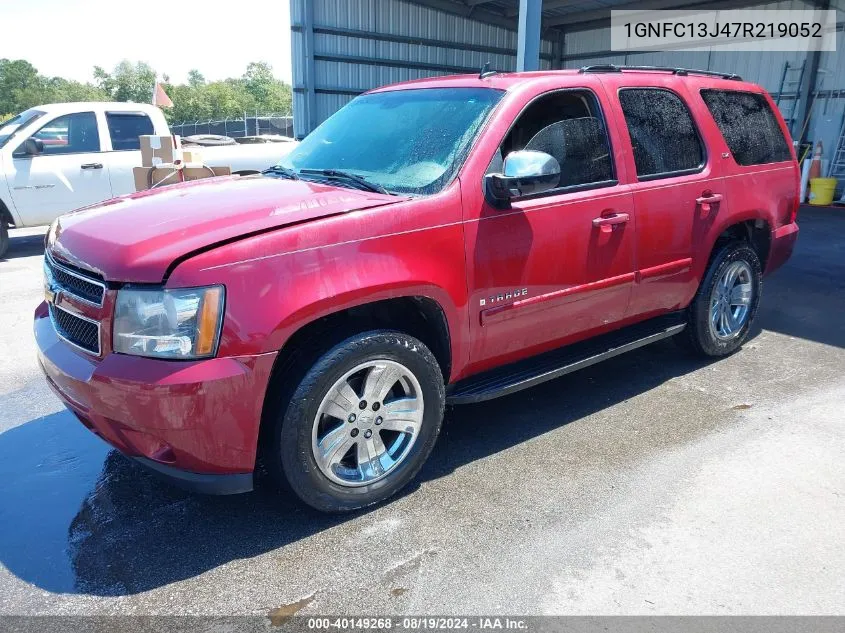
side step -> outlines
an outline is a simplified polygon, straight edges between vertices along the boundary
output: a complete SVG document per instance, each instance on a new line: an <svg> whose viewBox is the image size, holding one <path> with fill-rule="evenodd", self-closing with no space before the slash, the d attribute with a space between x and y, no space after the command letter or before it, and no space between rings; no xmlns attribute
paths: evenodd
<svg viewBox="0 0 845 633"><path fill-rule="evenodd" d="M453 384L447 390L446 402L453 405L479 402L514 393L578 370L679 333L687 326L683 312L675 312L613 332L567 346L473 376Z"/></svg>

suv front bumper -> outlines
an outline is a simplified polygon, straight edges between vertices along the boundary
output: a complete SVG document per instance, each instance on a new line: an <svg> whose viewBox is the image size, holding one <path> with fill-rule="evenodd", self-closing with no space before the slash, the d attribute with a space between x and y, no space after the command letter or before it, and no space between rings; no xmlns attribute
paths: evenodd
<svg viewBox="0 0 845 633"><path fill-rule="evenodd" d="M35 311L34 329L40 364L52 389L85 426L123 453L184 488L206 493L229 494L251 490L263 401L276 353L251 356L216 358L198 361L167 361L110 353L99 359L73 348L58 337L48 315L46 303L42 303Z"/></svg>

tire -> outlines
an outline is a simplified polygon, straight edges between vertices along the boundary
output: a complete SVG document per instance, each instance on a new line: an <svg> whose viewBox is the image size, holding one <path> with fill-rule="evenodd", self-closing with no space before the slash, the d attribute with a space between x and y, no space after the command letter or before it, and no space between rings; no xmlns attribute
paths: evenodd
<svg viewBox="0 0 845 633"><path fill-rule="evenodd" d="M9 246L10 238L9 240L8 226L5 220L0 217L0 259L4 258Z"/></svg>
<svg viewBox="0 0 845 633"><path fill-rule="evenodd" d="M319 511L335 513L354 511L386 500L403 488L415 477L432 450L440 430L444 411L445 389L440 367L429 349L420 341L399 331L377 330L350 336L321 355L307 370L289 399L279 403L266 420L273 426L265 442L263 461L270 476L284 488L288 488L305 503ZM363 456L381 454L378 459L361 460ZM405 431L387 429L402 425ZM386 451L380 454L376 444ZM391 383L394 375L402 375ZM365 395L373 401L365 403Z"/></svg>
<svg viewBox="0 0 845 633"><path fill-rule="evenodd" d="M702 282L689 308L689 324L681 335L683 344L696 353L709 357L719 357L731 354L740 348L747 339L757 312L762 290L762 267L756 252L747 242L734 241L721 247L712 258ZM726 292L724 283L733 273L737 274ZM750 294L745 305L746 287L750 288ZM748 308L745 312L737 311L740 307ZM722 313L727 320L723 322ZM744 303L732 303L739 300Z"/></svg>

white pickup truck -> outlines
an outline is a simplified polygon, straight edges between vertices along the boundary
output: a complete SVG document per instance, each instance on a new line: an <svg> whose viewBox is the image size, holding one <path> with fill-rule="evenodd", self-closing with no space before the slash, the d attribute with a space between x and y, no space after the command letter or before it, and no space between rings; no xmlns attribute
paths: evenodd
<svg viewBox="0 0 845 633"><path fill-rule="evenodd" d="M8 229L45 225L68 211L134 191L133 167L141 165L139 135L167 135L169 130L162 112L153 105L114 102L104 103L90 102L43 105L27 110L0 125L0 259L8 247ZM201 148L206 164L230 166L233 172L248 170L262 170L275 164L294 147L296 143L262 143Z"/></svg>

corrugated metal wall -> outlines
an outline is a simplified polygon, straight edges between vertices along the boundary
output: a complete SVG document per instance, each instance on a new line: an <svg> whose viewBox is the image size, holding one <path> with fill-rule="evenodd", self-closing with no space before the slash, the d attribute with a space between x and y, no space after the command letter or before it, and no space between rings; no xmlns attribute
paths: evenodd
<svg viewBox="0 0 845 633"><path fill-rule="evenodd" d="M610 52L610 27L570 33L565 35L563 67L574 68L592 64L620 64L686 67L735 73L747 80L760 84L776 98L780 87L785 64L789 62L790 67L800 67L809 58L809 54L798 52L751 53L731 52L660 52L619 54ZM822 52L816 88L822 91L819 98L812 105L812 115L808 125L808 140L823 140L826 157L830 158L837 141L845 110L845 50L845 34L841 30L837 35L837 52ZM807 5L800 0L788 0L780 2L763 3L752 8L766 10L806 9ZM797 91L794 86L784 90L783 106L787 116ZM845 0L833 0L830 7L839 10L838 22L845 21ZM800 133L803 121L796 121L793 131L797 137ZM825 96L832 91L832 96Z"/></svg>
<svg viewBox="0 0 845 633"><path fill-rule="evenodd" d="M479 71L487 61L496 70L514 70L516 62L516 32L400 0L291 0L291 11L295 135L301 137L359 93L382 85L430 76ZM554 60L554 43L543 40L541 47L541 68L551 68ZM313 62L308 61L308 21L313 29ZM310 103L313 113L309 122L307 114Z"/></svg>

